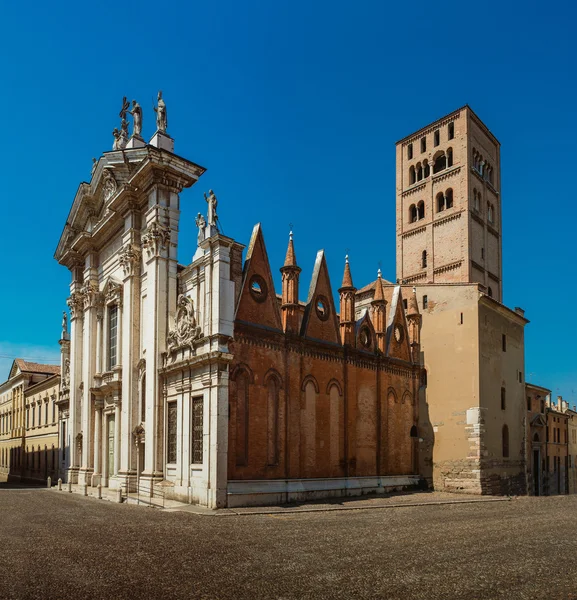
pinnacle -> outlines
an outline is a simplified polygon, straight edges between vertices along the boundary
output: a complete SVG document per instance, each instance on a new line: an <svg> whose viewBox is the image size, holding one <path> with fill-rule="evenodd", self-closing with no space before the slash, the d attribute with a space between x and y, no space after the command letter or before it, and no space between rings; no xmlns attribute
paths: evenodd
<svg viewBox="0 0 577 600"><path fill-rule="evenodd" d="M286 255L284 265L285 267L290 266L297 266L295 253L294 249L293 238L293 233L294 232L290 231L289 236L289 241Z"/></svg>
<svg viewBox="0 0 577 600"><path fill-rule="evenodd" d="M353 286L352 278L350 268L348 255L346 255L345 260L345 265L343 278L341 287L344 288L348 287L352 288Z"/></svg>
<svg viewBox="0 0 577 600"><path fill-rule="evenodd" d="M416 294L416 289L417 288L413 287L413 292L409 297L407 303L407 315L418 315L420 314L418 306L418 302Z"/></svg>
<svg viewBox="0 0 577 600"><path fill-rule="evenodd" d="M378 270L378 276L375 287L375 291L373 299L373 303L385 301L383 288L382 281L382 275L380 267Z"/></svg>

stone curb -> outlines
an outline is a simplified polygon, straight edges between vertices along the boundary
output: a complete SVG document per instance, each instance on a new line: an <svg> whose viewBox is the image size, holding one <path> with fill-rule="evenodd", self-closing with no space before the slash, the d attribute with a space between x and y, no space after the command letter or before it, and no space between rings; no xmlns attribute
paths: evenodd
<svg viewBox="0 0 577 600"><path fill-rule="evenodd" d="M317 507L271 510L261 510L246 512L239 512L234 509L219 509L208 512L211 509L206 509L202 511L189 508L170 508L160 509L164 512L185 512L201 516L223 517L228 516L278 515L317 512L351 511L358 510L372 510L394 508L404 508L428 506L480 503L497 502L507 502L513 499L510 497L499 498L460 500L446 500L433 502L400 503L375 506L340 506L316 508Z"/></svg>

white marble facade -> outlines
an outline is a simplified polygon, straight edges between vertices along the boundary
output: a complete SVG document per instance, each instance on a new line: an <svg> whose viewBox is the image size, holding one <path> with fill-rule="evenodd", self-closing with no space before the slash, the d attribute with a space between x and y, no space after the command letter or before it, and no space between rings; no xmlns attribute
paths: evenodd
<svg viewBox="0 0 577 600"><path fill-rule="evenodd" d="M166 133L156 132L149 145L129 144L126 149L104 153L95 166L90 183L80 184L54 257L70 270L70 335L62 341L63 389L59 403L66 440L67 476L72 482L134 489L138 483L144 491L159 483L167 495L213 507L226 506L226 454L227 446L229 342L233 331L235 290L239 289L242 247L209 224L201 230L195 259L187 268L177 263L180 191L195 184L205 169L172 153L173 141Z"/></svg>

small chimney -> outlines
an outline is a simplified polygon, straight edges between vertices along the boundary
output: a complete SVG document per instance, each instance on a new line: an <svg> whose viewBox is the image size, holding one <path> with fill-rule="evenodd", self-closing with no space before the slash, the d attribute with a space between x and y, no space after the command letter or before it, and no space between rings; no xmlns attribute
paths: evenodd
<svg viewBox="0 0 577 600"><path fill-rule="evenodd" d="M557 407L560 413L561 412L563 411L563 403L562 396L557 396Z"/></svg>
<svg viewBox="0 0 577 600"><path fill-rule="evenodd" d="M515 307L514 310L516 313L523 317L524 317L525 311L525 310L520 307Z"/></svg>

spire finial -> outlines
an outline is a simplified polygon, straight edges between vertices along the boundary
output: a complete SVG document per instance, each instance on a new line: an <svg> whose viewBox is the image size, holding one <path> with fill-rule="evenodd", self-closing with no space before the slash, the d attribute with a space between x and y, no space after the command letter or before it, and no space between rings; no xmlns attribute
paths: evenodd
<svg viewBox="0 0 577 600"><path fill-rule="evenodd" d="M295 253L294 249L293 238L292 223L289 224L290 229L289 234L289 239L288 246L284 266L297 266Z"/></svg>
<svg viewBox="0 0 577 600"><path fill-rule="evenodd" d="M348 264L349 262L349 256L347 253L345 256L345 263Z"/></svg>
<svg viewBox="0 0 577 600"><path fill-rule="evenodd" d="M377 274L378 274L378 278L381 279L382 277L382 272L380 268L379 267Z"/></svg>

